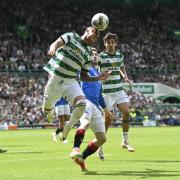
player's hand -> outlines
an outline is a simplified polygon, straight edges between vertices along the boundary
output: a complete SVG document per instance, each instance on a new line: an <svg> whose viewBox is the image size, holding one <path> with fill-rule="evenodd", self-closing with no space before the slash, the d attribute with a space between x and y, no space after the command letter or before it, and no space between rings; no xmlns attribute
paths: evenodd
<svg viewBox="0 0 180 180"><path fill-rule="evenodd" d="M98 80L105 80L109 77L112 72L111 69L110 71L106 71L102 73L98 76Z"/></svg>
<svg viewBox="0 0 180 180"><path fill-rule="evenodd" d="M104 109L103 110L106 118L111 119L113 118L113 114L107 109L106 108Z"/></svg>
<svg viewBox="0 0 180 180"><path fill-rule="evenodd" d="M50 56L54 56L56 53L56 51L54 50L48 50L48 53L46 53Z"/></svg>
<svg viewBox="0 0 180 180"><path fill-rule="evenodd" d="M125 82L129 84L129 87L131 90L132 86L132 81L127 78L123 80L125 81Z"/></svg>

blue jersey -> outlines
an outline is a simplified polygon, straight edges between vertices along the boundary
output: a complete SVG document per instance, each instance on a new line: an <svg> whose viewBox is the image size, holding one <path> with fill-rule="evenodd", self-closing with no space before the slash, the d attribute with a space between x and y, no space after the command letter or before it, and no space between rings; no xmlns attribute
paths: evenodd
<svg viewBox="0 0 180 180"><path fill-rule="evenodd" d="M102 86L101 81L95 81L91 82L81 82L82 89L85 95L86 99L88 99L90 101L100 109L101 109L106 107L103 96L102 95ZM93 77L95 77L99 75L99 73L97 69L93 67L91 67L89 71L89 75Z"/></svg>
<svg viewBox="0 0 180 180"><path fill-rule="evenodd" d="M68 105L68 101L66 100L62 97L56 102L55 106L64 105Z"/></svg>

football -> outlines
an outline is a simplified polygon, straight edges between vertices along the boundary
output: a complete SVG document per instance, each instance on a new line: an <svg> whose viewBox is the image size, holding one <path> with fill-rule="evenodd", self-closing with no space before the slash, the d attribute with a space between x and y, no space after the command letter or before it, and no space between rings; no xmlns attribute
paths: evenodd
<svg viewBox="0 0 180 180"><path fill-rule="evenodd" d="M103 13L99 13L95 14L92 18L91 22L92 26L95 26L99 31L103 31L104 30L108 27L109 23L109 19L107 15Z"/></svg>

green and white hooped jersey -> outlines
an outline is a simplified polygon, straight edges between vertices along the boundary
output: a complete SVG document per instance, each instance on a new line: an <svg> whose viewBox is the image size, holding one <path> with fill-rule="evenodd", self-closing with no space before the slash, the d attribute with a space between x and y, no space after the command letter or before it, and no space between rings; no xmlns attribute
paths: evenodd
<svg viewBox="0 0 180 180"><path fill-rule="evenodd" d="M50 59L48 63L45 65L43 69L49 73L58 76L69 79L76 78L79 71L80 72L82 68L88 71L91 66L92 56L92 52L90 46L87 46L78 34L74 33L66 33L61 36L65 43L62 47L58 48L56 52L56 56Z"/></svg>
<svg viewBox="0 0 180 180"><path fill-rule="evenodd" d="M124 58L123 54L118 51L116 51L114 55L110 55L104 51L101 53L100 54L100 64L101 72L108 71L108 70L112 70L112 72L111 74L105 82L104 80L102 85L103 89L103 93L106 94L110 94L118 92L122 90L121 79L120 72L120 68L124 66Z"/></svg>

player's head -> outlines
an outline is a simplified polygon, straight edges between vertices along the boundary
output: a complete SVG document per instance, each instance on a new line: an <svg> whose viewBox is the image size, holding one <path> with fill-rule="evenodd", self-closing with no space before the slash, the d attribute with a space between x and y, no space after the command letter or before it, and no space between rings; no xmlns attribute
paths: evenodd
<svg viewBox="0 0 180 180"><path fill-rule="evenodd" d="M96 48L92 47L91 49L93 54L93 64L92 62L93 66L94 66L98 65L99 55Z"/></svg>
<svg viewBox="0 0 180 180"><path fill-rule="evenodd" d="M93 26L89 26L91 27L87 27L83 36L84 37L82 37L86 44L90 45L96 43L98 41L99 35L99 31Z"/></svg>
<svg viewBox="0 0 180 180"><path fill-rule="evenodd" d="M116 47L117 47L118 39L117 35L112 33L108 32L103 39L104 43L105 46L107 51L115 51Z"/></svg>

